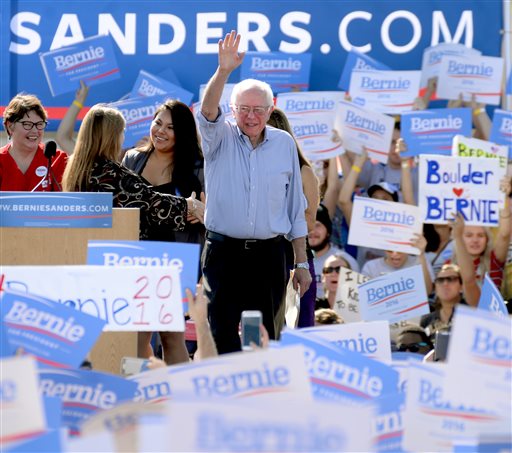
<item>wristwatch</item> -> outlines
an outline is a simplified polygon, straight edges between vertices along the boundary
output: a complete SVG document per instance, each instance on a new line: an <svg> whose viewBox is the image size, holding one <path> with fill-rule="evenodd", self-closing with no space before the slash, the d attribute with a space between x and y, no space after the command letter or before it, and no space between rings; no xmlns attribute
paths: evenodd
<svg viewBox="0 0 512 453"><path fill-rule="evenodd" d="M307 262L300 262L302 263L297 263L294 265L294 269L305 269L309 270L309 263Z"/></svg>

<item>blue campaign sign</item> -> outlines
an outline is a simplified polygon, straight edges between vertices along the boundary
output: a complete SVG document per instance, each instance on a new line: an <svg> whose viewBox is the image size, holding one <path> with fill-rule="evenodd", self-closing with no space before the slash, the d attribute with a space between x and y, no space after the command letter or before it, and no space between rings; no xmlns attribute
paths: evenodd
<svg viewBox="0 0 512 453"><path fill-rule="evenodd" d="M123 148L130 148L136 145L136 143L144 137L149 136L151 123L154 117L157 108L170 97L166 94L159 94L149 97L139 96L126 99L110 104L111 107L119 110L122 114L126 122L125 133L125 139L123 144Z"/></svg>
<svg viewBox="0 0 512 453"><path fill-rule="evenodd" d="M485 275L483 284L481 290L481 294L478 305L478 309L486 310L497 315L505 317L509 315L503 297L501 293L487 273Z"/></svg>
<svg viewBox="0 0 512 453"><path fill-rule="evenodd" d="M151 74L146 71L141 70L132 90L129 96L133 98L138 96L149 97L157 95L165 95L169 98L179 100L184 103L190 105L194 96L194 93L190 92L175 84L160 77Z"/></svg>
<svg viewBox="0 0 512 453"><path fill-rule="evenodd" d="M312 335L308 335L296 330L285 330L282 334L280 343L284 346L299 344L305 346L305 360L312 386L314 398L321 400L348 402L365 402L386 394L395 393L398 387L398 373L391 367L379 361L367 357L360 353L346 349L333 347L326 341Z"/></svg>
<svg viewBox="0 0 512 453"><path fill-rule="evenodd" d="M32 453L36 452L41 453L59 453L67 450L63 450L62 439L62 433L57 429L53 429L21 442L17 442L1 450L5 453Z"/></svg>
<svg viewBox="0 0 512 453"><path fill-rule="evenodd" d="M183 301L186 301L185 289L189 288L194 294L198 278L200 244L179 243L148 241L112 241L90 240L88 246L87 264L113 266L163 266L176 267L180 273Z"/></svg>
<svg viewBox="0 0 512 453"><path fill-rule="evenodd" d="M15 349L21 348L24 352L34 355L39 362L59 367L78 367L87 355L101 333L105 324L104 320L81 312L62 304L31 294L5 290L2 294L0 306L0 316L6 327L8 340Z"/></svg>
<svg viewBox="0 0 512 453"><path fill-rule="evenodd" d="M272 88L275 93L294 91L307 91L309 87L311 64L311 53L296 55L287 54L276 52L249 52L245 57L241 66L241 70L240 79L252 78L267 82Z"/></svg>
<svg viewBox="0 0 512 453"><path fill-rule="evenodd" d="M5 323L0 319L0 358L10 357L10 356L14 355L15 349L10 343L8 339L6 331L7 329Z"/></svg>
<svg viewBox="0 0 512 453"><path fill-rule="evenodd" d="M435 109L420 111L404 112L401 117L401 137L404 139L407 146L407 152L400 153L404 156L415 156L421 154L438 154L451 155L452 141L455 135L471 136L472 128L472 120L471 109L467 108L457 108L453 109Z"/></svg>
<svg viewBox="0 0 512 453"><path fill-rule="evenodd" d="M112 193L64 192L0 192L0 227L7 227L81 228L112 228Z"/></svg>
<svg viewBox="0 0 512 453"><path fill-rule="evenodd" d="M508 146L509 151L508 158L512 160L512 111L497 109L494 112L489 141L500 145L504 145Z"/></svg>
<svg viewBox="0 0 512 453"><path fill-rule="evenodd" d="M404 428L403 418L403 414L405 407L405 394L396 392L376 399L375 404L377 408L377 414L373 420L374 438L374 446L377 452L394 452L398 453L406 451L402 448L403 426Z"/></svg>
<svg viewBox="0 0 512 453"><path fill-rule="evenodd" d="M89 86L93 86L121 78L120 70L116 60L111 36L99 36L89 38L75 44L47 52L41 53L40 58L52 95L55 96L79 89L81 80Z"/></svg>
<svg viewBox="0 0 512 453"><path fill-rule="evenodd" d="M511 93L512 95L512 69L509 74L507 83L506 88L506 94L510 95Z"/></svg>
<svg viewBox="0 0 512 453"><path fill-rule="evenodd" d="M339 88L348 92L351 76L353 71L367 70L391 70L391 68L369 56L353 50L348 53L338 85Z"/></svg>
<svg viewBox="0 0 512 453"><path fill-rule="evenodd" d="M40 393L44 396L61 397L63 406L62 413L62 425L69 428L71 434L79 434L82 422L100 410L112 409L121 402L133 400L137 389L137 384L120 377L104 373L88 370L65 370L50 368L39 369L39 385Z"/></svg>

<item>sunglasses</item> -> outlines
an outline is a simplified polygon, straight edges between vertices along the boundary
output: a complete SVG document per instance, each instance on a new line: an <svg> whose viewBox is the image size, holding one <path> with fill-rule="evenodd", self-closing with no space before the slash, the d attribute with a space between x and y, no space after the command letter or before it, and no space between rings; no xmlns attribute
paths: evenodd
<svg viewBox="0 0 512 453"><path fill-rule="evenodd" d="M405 345L401 345L397 350L397 351L404 352L409 351L414 353L419 351L421 347L426 347L429 345L425 342L418 342L420 343L416 343Z"/></svg>
<svg viewBox="0 0 512 453"><path fill-rule="evenodd" d="M323 268L322 272L325 274L329 274L335 272L339 274L340 272L341 266L329 266L324 268Z"/></svg>
<svg viewBox="0 0 512 453"><path fill-rule="evenodd" d="M445 282L452 283L457 282L455 281L460 281L460 277L458 276L446 276L444 277L438 277L435 279L435 283L437 284L441 284Z"/></svg>

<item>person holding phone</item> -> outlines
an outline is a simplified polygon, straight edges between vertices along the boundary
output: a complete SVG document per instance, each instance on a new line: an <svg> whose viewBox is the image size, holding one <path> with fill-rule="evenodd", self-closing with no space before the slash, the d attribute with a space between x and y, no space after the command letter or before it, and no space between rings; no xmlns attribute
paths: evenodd
<svg viewBox="0 0 512 453"><path fill-rule="evenodd" d="M227 353L242 350L238 329L243 310L260 310L267 330L271 339L278 339L284 322L286 283L285 235L292 242L295 267L293 286L300 289L301 296L308 290L311 280L306 252L307 226L304 213L305 205L298 157L295 142L287 132L266 126L273 108L273 91L267 83L251 79L244 80L234 86L231 97L231 106L236 124L226 121L219 104L224 87L231 73L242 64L244 53L239 51L240 35L233 31L218 42L218 68L207 85L201 107L196 117L201 135L205 166L205 185L207 189L205 225L207 230L205 247L202 256L203 275L206 294L210 301L209 312L210 322L219 353Z"/></svg>

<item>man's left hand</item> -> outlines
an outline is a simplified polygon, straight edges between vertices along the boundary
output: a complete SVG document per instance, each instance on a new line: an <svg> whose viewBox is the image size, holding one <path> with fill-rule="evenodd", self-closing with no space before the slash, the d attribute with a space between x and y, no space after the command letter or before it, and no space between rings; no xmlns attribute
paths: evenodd
<svg viewBox="0 0 512 453"><path fill-rule="evenodd" d="M309 270L307 269L298 268L293 271L293 276L292 283L295 290L300 290L300 297L302 297L309 288L312 281L312 278Z"/></svg>

